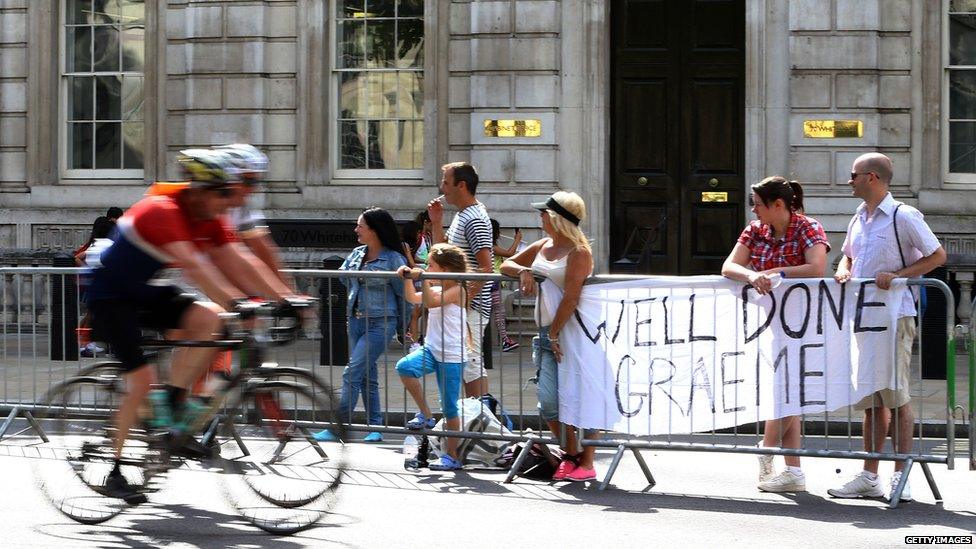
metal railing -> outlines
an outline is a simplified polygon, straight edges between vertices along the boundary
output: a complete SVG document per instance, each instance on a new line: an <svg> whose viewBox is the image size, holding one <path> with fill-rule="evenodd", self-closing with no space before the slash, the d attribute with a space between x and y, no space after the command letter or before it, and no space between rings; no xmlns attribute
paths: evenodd
<svg viewBox="0 0 976 549"><path fill-rule="evenodd" d="M968 372L969 438L969 469L976 472L976 299L974 299L972 304L968 334L969 342L968 347Z"/></svg>
<svg viewBox="0 0 976 549"><path fill-rule="evenodd" d="M759 420L727 428L649 436L606 433L602 439L585 439L581 445L617 449L613 460L599 487L606 488L625 452L633 452L649 484L655 481L640 451L650 449L902 461L909 471L913 463L920 463L936 498L942 499L928 469L928 463L945 463L950 469L954 468L956 387L954 316L953 295L943 282L930 279L912 279L908 284L937 289L946 295L948 319L946 330L947 361L946 402L934 412L921 396L922 371L911 377L912 404L918 412L913 429L913 451L906 453L861 450L860 422L851 408L803 415L801 448L757 447L756 438L761 429ZM20 414L43 436L31 414L46 390L102 357L78 357L73 331L85 307L76 300L84 291L80 268L0 268L0 314L3 320L2 330L0 407L10 414L0 430L1 438ZM289 347L275 350L271 359L285 365L306 368L340 391L349 353L345 336L347 325L344 281L352 279L401 282L395 273L336 271L304 269L288 271L307 292L321 295L318 327L310 330L309 337ZM528 381L536 372L525 340L520 348L506 354L495 341L489 346L495 368L488 371L488 390L513 421L511 429L465 431L471 417L463 417L461 431L425 430L421 433L489 441L559 443L559 434L548 433L536 410L536 396ZM364 404L349 406L350 430L396 434L416 434L403 426L417 408L397 378L396 362L410 350L406 342L393 343L396 331L387 323L383 329L382 351L375 355L377 374L374 378L368 369L355 397L365 395ZM968 396L970 468L975 468L973 422L976 360L970 343ZM509 279L500 275L428 273L422 277L487 283ZM376 404L367 387L374 382L380 385L381 422L370 421L369 409ZM647 276L592 276L590 284L649 279ZM433 410L437 410L437 384L424 378L423 390ZM405 307L399 309L401 333L410 319ZM362 299L369 301L377 288L364 283ZM706 286L708 282L688 277L683 287ZM969 335L971 343L976 335L976 315L972 315ZM506 480L511 482L519 465L515 462ZM363 317L368 326L379 319ZM918 346L921 355L921 327L919 323ZM386 293L379 303L389 305ZM31 306L23 304L29 294Z"/></svg>

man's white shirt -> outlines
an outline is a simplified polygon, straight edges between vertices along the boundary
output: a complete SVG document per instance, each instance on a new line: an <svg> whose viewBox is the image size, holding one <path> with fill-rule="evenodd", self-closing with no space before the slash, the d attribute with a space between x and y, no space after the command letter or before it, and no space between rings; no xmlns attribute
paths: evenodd
<svg viewBox="0 0 976 549"><path fill-rule="evenodd" d="M895 272L935 252L942 245L924 220L923 213L905 203L898 207L897 216L898 239L892 224L897 203L889 192L869 218L865 204L861 203L849 224L842 250L844 254L852 259L851 278L874 278L879 272ZM906 292L899 308L898 317L915 316L916 312L912 292ZM899 239L904 260L904 265L898 248Z"/></svg>

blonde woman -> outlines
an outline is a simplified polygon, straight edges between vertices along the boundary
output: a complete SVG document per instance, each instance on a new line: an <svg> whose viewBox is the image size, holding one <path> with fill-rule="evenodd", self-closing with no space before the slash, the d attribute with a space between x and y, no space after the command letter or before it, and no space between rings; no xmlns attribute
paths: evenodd
<svg viewBox="0 0 976 549"><path fill-rule="evenodd" d="M536 320L539 327L539 335L533 339L533 360L537 368L539 407L541 415L555 435L564 432L564 456L554 476L553 480L585 481L594 479L596 475L593 465L595 447L589 446L580 451L575 430L570 426L559 422L559 372L571 372L584 366L565 362L559 342L560 331L572 317L577 307L585 280L593 273L593 263L590 245L579 225L585 216L585 203L576 193L562 191L554 193L546 202L532 203L533 207L540 210L542 227L547 236L502 263L500 270L503 274L519 278L523 295L536 295L534 275L546 277L542 292L551 292L557 296L561 293L556 306L554 299L538 298L536 306Z"/></svg>

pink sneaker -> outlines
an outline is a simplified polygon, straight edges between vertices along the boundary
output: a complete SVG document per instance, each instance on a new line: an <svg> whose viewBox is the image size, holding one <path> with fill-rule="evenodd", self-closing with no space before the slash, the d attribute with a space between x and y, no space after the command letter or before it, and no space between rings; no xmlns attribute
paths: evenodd
<svg viewBox="0 0 976 549"><path fill-rule="evenodd" d="M596 476L595 468L585 468L580 466L573 469L570 473L566 475L565 480L576 482L581 482L595 480Z"/></svg>
<svg viewBox="0 0 976 549"><path fill-rule="evenodd" d="M568 475L578 467L577 463L572 458L572 456L565 455L560 462L556 471L552 476L552 480L557 481L565 480Z"/></svg>

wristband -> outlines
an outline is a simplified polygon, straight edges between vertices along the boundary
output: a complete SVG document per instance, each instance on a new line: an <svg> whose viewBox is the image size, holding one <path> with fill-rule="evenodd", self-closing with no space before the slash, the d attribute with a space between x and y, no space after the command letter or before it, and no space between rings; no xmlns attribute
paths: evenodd
<svg viewBox="0 0 976 549"><path fill-rule="evenodd" d="M786 275L785 271L780 271L780 273L779 273L782 278L787 278L787 273Z"/></svg>

